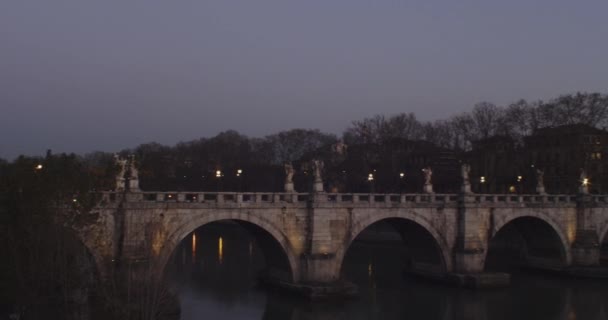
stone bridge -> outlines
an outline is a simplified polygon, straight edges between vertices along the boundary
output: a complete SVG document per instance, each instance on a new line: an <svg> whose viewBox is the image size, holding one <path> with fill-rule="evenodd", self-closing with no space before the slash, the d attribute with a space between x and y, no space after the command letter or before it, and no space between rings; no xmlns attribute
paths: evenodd
<svg viewBox="0 0 608 320"><path fill-rule="evenodd" d="M230 220L237 222L252 232L265 254L272 275L282 283L294 286L328 286L340 282L342 262L351 244L363 230L379 222L393 226L402 236L405 245L415 244L414 248L424 248L425 254L412 250L409 265L413 271L440 279L451 279L464 285L483 286L492 263L500 265L502 259L491 260L502 255L514 254L522 263L535 267L557 270L570 270L598 266L600 261L600 245L608 232L608 196L587 194L567 195L403 194L337 194L321 192L305 193L254 193L130 192L102 192L102 199L93 211L98 214L97 222L79 231L81 238L92 254L102 275L110 273L118 262L147 261L153 270L162 275L178 244L199 227L215 221Z"/></svg>

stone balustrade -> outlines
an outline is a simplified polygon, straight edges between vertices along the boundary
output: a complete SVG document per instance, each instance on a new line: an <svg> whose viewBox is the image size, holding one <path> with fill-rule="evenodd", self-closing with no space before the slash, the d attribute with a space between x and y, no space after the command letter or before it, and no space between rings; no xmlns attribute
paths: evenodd
<svg viewBox="0 0 608 320"><path fill-rule="evenodd" d="M304 205L313 200L320 203L359 206L389 207L414 205L455 206L462 200L480 205L503 206L571 206L576 205L579 195L563 194L549 195L527 194L390 194L364 193L281 193L259 192L179 192L175 191L155 192L131 192L127 193L111 192L101 192L104 202L115 202L126 194L128 202L202 203L218 205L243 204L279 204ZM602 204L608 204L608 195L586 195L591 203Z"/></svg>

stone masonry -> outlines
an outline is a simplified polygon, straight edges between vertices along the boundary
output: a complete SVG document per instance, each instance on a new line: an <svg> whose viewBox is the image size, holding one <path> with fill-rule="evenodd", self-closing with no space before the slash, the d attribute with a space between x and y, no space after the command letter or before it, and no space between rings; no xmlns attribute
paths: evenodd
<svg viewBox="0 0 608 320"><path fill-rule="evenodd" d="M438 275L482 275L489 241L506 225L519 218L526 217L540 220L554 231L564 254L562 260L552 262L554 268L599 266L599 244L608 234L608 196L584 194L578 195L488 195L464 193L460 194L335 194L322 192L310 193L228 193L143 192L138 191L105 192L94 210L100 215L97 223L78 231L94 258L102 276L109 274L117 261L146 260L161 276L177 245L198 227L215 221L226 220L242 221L258 227L273 238L283 252L271 253L284 255L290 268L282 280L289 283L313 285L330 284L339 280L342 262L350 245L359 233L374 223L387 219L407 221L421 227L434 239L441 262L431 270Z"/></svg>

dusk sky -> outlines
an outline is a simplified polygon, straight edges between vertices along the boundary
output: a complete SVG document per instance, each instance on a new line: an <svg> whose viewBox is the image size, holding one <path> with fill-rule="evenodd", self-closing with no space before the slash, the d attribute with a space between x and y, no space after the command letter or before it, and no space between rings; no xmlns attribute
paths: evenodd
<svg viewBox="0 0 608 320"><path fill-rule="evenodd" d="M516 0L503 1L309 0L304 1L220 0L160 1L0 0L0 158L11 159L20 154L41 155L48 149L58 152L114 151L152 141L170 145L232 129L251 136L261 136L292 128L314 128L339 135L352 121L377 114L415 112L420 120L441 119L468 110L480 100L504 105L522 98L530 100L545 99L579 91L608 93L608 1Z"/></svg>

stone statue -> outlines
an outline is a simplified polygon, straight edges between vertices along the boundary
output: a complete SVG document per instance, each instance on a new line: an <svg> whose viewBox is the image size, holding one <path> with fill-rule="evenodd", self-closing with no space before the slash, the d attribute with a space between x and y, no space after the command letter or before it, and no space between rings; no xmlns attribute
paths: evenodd
<svg viewBox="0 0 608 320"><path fill-rule="evenodd" d="M470 173L470 165L465 163L461 165L461 176L463 180L463 185L469 185L470 183L469 175Z"/></svg>
<svg viewBox="0 0 608 320"><path fill-rule="evenodd" d="M545 190L544 181L544 171L539 169L536 169L536 176L537 184L536 189L537 193L542 194L546 194Z"/></svg>
<svg viewBox="0 0 608 320"><path fill-rule="evenodd" d="M321 160L314 159L312 162L314 173L314 183L313 190L316 192L322 192L324 191L322 178L322 172L324 165L323 161Z"/></svg>
<svg viewBox="0 0 608 320"><path fill-rule="evenodd" d="M314 159L312 163L313 163L314 176L315 182L322 182L322 171L324 166L324 162L321 160Z"/></svg>
<svg viewBox="0 0 608 320"><path fill-rule="evenodd" d="M130 179L138 179L138 171L135 165L135 159L134 155L131 155L129 161Z"/></svg>
<svg viewBox="0 0 608 320"><path fill-rule="evenodd" d="M545 180L544 182L545 176L545 172L539 169L536 169L536 188L541 188L541 186L544 190L545 186Z"/></svg>
<svg viewBox="0 0 608 320"><path fill-rule="evenodd" d="M116 191L124 191L125 189L125 178L127 167L127 161L126 159L122 159L118 154L114 154L114 158L115 162L119 167L119 172L116 176Z"/></svg>
<svg viewBox="0 0 608 320"><path fill-rule="evenodd" d="M139 189L138 171L135 164L135 157L136 156L132 155L129 158L129 190L132 191L139 191Z"/></svg>
<svg viewBox="0 0 608 320"><path fill-rule="evenodd" d="M431 184L432 173L432 169L429 167L422 169L423 173L424 173L425 185L431 185L432 183Z"/></svg>
<svg viewBox="0 0 608 320"><path fill-rule="evenodd" d="M295 171L291 163L285 163L284 166L285 173L286 175L285 182L286 184L291 183L293 183L293 176L295 172Z"/></svg>
<svg viewBox="0 0 608 320"><path fill-rule="evenodd" d="M422 170L424 175L425 183L424 181L423 191L426 193L433 193L433 188L431 180L432 180L432 170L430 166L423 169Z"/></svg>
<svg viewBox="0 0 608 320"><path fill-rule="evenodd" d="M471 169L469 164L465 163L464 162L461 166L461 175L462 179L461 192L466 194L470 194L472 193L471 188L469 175Z"/></svg>
<svg viewBox="0 0 608 320"><path fill-rule="evenodd" d="M291 163L285 163L284 166L285 173L286 175L284 188L285 192L294 192L293 176L295 172L295 171Z"/></svg>

